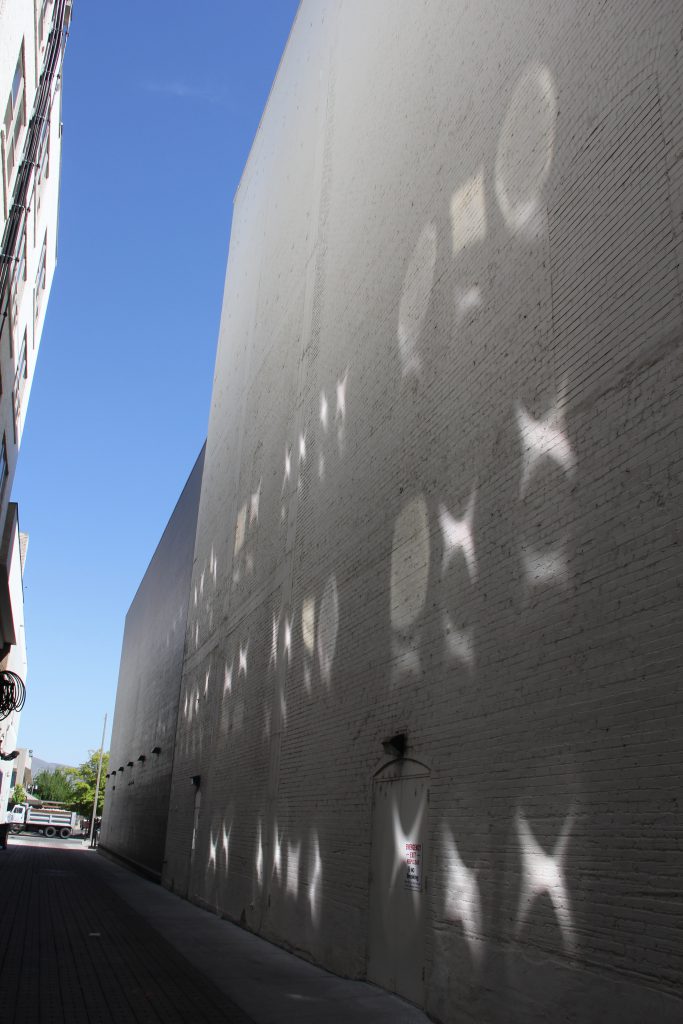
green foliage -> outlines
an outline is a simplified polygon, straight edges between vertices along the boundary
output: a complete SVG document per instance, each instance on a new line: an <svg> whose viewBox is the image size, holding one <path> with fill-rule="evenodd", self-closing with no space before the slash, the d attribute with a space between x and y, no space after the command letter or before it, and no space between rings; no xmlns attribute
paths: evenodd
<svg viewBox="0 0 683 1024"><path fill-rule="evenodd" d="M21 804L26 802L27 796L24 788L21 784L17 784L14 789L8 805L13 806L17 804Z"/></svg>
<svg viewBox="0 0 683 1024"><path fill-rule="evenodd" d="M34 780L34 795L42 800L60 802L69 805L74 797L73 769L58 768L53 771L44 770L37 774Z"/></svg>
<svg viewBox="0 0 683 1024"><path fill-rule="evenodd" d="M71 809L88 818L92 815L100 752L96 750L89 759L74 770L72 775L73 793L70 804ZM104 801L104 781L108 770L109 754L105 751L102 763L102 770L97 808L97 815L101 815Z"/></svg>

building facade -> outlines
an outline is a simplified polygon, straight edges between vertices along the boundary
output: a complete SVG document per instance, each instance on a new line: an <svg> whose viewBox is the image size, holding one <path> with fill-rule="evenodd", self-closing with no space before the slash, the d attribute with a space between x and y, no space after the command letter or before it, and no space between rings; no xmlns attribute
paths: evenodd
<svg viewBox="0 0 683 1024"><path fill-rule="evenodd" d="M680 531L682 427L683 85L680 5L672 0L529 0L524 4L303 0L236 196L196 536L162 878L167 887L345 976L369 978L449 1022L678 1021L683 1013L683 925L676 901L683 865L681 845Z"/></svg>
<svg viewBox="0 0 683 1024"><path fill-rule="evenodd" d="M25 682L26 670L23 615L22 560L18 512L10 497L56 258L61 146L61 70L66 37L71 15L71 0L0 0L0 175L0 225L2 241L0 273L0 670L16 672ZM0 722L0 750L11 750L18 730L18 715L14 714ZM0 796L0 815L6 810L8 772L4 769Z"/></svg>
<svg viewBox="0 0 683 1024"><path fill-rule="evenodd" d="M100 836L100 845L159 880L162 871L186 627L197 518L204 454L202 450L148 567L126 617L109 762L109 772L105 780L106 806Z"/></svg>

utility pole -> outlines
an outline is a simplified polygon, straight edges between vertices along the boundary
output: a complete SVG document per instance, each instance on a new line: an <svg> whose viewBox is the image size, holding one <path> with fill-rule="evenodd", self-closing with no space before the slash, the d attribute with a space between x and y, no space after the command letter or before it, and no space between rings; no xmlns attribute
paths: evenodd
<svg viewBox="0 0 683 1024"><path fill-rule="evenodd" d="M107 713L105 713L100 753L93 806L93 810L91 818L90 839L90 847L95 847L94 834L98 800L104 749L104 744L107 720Z"/></svg>

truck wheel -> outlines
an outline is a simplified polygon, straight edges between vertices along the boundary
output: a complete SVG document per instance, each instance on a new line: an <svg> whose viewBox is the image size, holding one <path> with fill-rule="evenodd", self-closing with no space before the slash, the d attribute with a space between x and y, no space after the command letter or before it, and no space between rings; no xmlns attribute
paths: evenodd
<svg viewBox="0 0 683 1024"><path fill-rule="evenodd" d="M53 826L50 825L45 827L45 836L49 838L56 836L57 829Z"/></svg>
<svg viewBox="0 0 683 1024"><path fill-rule="evenodd" d="M60 837L64 839L69 838L71 834L71 829L67 827L62 827L60 830Z"/></svg>

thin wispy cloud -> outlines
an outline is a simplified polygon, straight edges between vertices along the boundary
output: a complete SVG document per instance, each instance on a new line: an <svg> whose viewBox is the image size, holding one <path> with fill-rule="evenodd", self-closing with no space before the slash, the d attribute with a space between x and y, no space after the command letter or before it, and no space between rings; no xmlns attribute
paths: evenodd
<svg viewBox="0 0 683 1024"><path fill-rule="evenodd" d="M149 80L142 83L142 87L146 92L162 96L173 98L194 100L222 105L226 103L226 97L219 91L206 86L198 86L179 80Z"/></svg>

